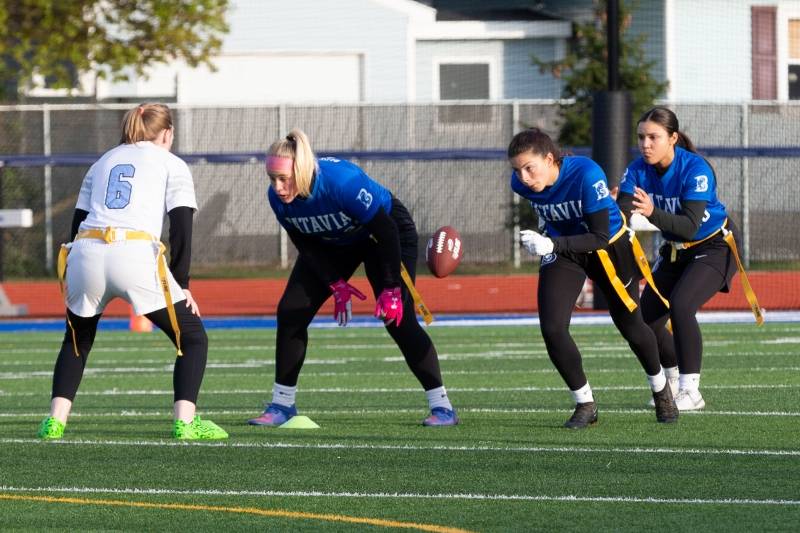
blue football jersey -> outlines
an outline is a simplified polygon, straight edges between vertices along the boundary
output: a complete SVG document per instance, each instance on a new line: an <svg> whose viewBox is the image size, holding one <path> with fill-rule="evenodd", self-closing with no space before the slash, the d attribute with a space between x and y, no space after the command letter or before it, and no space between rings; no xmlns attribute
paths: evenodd
<svg viewBox="0 0 800 533"><path fill-rule="evenodd" d="M315 176L310 195L306 198L298 196L288 204L282 202L275 193L272 187L268 187L268 197L270 205L281 225L288 230L294 230L307 235L320 238L324 242L337 245L346 245L370 237L364 225L370 221L382 206L387 214L391 212L392 198L391 192L373 180L356 165L346 161L333 158L320 158L318 162L318 171Z"/></svg>
<svg viewBox="0 0 800 533"><path fill-rule="evenodd" d="M609 211L609 229L612 236L618 232L622 226L621 212L610 195L606 177L602 169L591 159L581 156L568 156L563 158L556 182L538 193L526 186L514 171L511 177L511 187L515 193L530 201L531 205L543 223L547 234L552 237L578 235L588 233L588 227L584 220L584 213L589 214L605 209Z"/></svg>
<svg viewBox="0 0 800 533"><path fill-rule="evenodd" d="M717 199L715 174L709 164L699 155L676 146L674 159L663 176L657 173L655 167L644 162L641 155L629 165L620 181L620 193L633 194L635 186L646 191L652 199L654 206L672 214L678 213L681 209L681 201L707 201L701 224L691 241L701 240L718 230L722 225L727 216L725 206ZM683 238L661 231L664 238L671 241L683 241Z"/></svg>

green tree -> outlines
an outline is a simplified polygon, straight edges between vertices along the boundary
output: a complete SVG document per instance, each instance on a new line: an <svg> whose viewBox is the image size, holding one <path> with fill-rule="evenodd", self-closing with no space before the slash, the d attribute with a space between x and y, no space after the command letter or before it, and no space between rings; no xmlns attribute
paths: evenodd
<svg viewBox="0 0 800 533"><path fill-rule="evenodd" d="M229 0L0 0L0 101L17 101L24 97L25 91L45 81L49 88L74 88L79 74L90 72L109 80L123 80L131 70L140 76L151 65L179 60L193 67L204 64L212 68L211 58L218 53L228 26L225 19ZM0 232L0 273L15 276L41 276L48 273L44 260L44 235L41 223L43 188L38 169L7 169L0 170L0 207L32 207L37 221L34 227ZM31 131L20 114L6 113L0 116L0 150L4 153L22 153L26 137Z"/></svg>
<svg viewBox="0 0 800 533"><path fill-rule="evenodd" d="M209 60L221 48L222 36L229 30L225 18L229 0L0 0L0 91L0 100L17 100L20 90L32 87L36 79L46 79L50 88L72 88L79 73L94 71L100 77L115 80L125 79L124 69L131 66L137 74L142 74L147 66L181 59L191 66L206 64L213 68Z"/></svg>
<svg viewBox="0 0 800 533"><path fill-rule="evenodd" d="M564 104L560 106L560 114L563 121L558 140L564 146L591 146L591 124L592 92L607 90L607 39L606 0L594 0L594 20L575 24L570 48L566 57L558 61L543 61L534 56L533 61L543 72L549 72L555 77L564 81L562 98L574 99L575 104ZM639 2L619 0L620 21L619 70L621 89L631 93L634 120L650 107L659 96L663 95L668 86L668 82L659 82L651 75L655 62L645 60L644 44L647 38L646 34L632 35L630 31L631 14L636 8Z"/></svg>

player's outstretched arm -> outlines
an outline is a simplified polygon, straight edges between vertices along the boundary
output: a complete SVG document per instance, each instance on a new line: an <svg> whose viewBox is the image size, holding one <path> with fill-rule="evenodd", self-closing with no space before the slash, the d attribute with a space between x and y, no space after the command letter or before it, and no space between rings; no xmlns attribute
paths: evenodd
<svg viewBox="0 0 800 533"><path fill-rule="evenodd" d="M602 209L592 213L585 214L584 219L588 232L583 234L558 237L553 238L556 252L563 252L568 251L578 253L584 253L604 248L608 245L610 238L610 230L609 209Z"/></svg>

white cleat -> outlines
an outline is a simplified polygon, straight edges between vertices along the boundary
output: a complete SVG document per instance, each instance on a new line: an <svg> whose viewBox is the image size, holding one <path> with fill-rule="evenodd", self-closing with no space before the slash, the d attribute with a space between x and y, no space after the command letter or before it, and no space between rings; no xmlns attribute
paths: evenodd
<svg viewBox="0 0 800 533"><path fill-rule="evenodd" d="M699 410L705 408L705 403L701 394L698 390L680 389L674 400L679 411L684 411Z"/></svg>

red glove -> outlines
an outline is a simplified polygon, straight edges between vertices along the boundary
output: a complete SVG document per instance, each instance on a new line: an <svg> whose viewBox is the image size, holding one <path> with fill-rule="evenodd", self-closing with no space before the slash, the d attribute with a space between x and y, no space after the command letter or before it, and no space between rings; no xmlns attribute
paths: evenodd
<svg viewBox="0 0 800 533"><path fill-rule="evenodd" d="M401 287L396 287L391 289L384 289L379 296L376 302L375 317L383 319L385 325L389 325L394 321L396 327L400 325L403 315L403 305L401 291Z"/></svg>
<svg viewBox="0 0 800 533"><path fill-rule="evenodd" d="M339 326L346 326L352 317L351 304L351 296L355 296L361 300L365 300L366 296L353 286L349 284L343 279L340 279L329 286L333 294L335 304L334 307L334 319L338 321Z"/></svg>

